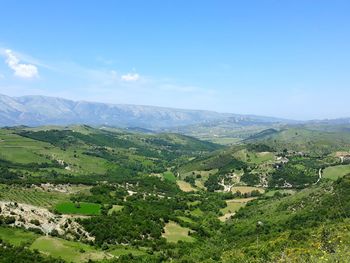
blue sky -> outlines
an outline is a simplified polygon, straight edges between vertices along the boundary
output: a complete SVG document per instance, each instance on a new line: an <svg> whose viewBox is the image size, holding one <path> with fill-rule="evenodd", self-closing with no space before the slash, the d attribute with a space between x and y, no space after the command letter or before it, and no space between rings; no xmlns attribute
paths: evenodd
<svg viewBox="0 0 350 263"><path fill-rule="evenodd" d="M71 99L118 103L153 105L182 108L215 110L225 112L257 114L297 119L332 118L350 116L350 2L333 0L293 0L222 1L167 0L89 1L28 1L0 0L0 93L15 96L36 94L62 97Z"/></svg>

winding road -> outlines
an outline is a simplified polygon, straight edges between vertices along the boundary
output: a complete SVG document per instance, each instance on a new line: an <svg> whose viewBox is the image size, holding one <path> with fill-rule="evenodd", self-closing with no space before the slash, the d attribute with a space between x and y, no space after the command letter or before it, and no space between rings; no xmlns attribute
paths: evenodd
<svg viewBox="0 0 350 263"><path fill-rule="evenodd" d="M320 179L321 181L322 175L322 168L320 168L318 173L319 175L318 180L313 184L317 185L315 184L319 183Z"/></svg>

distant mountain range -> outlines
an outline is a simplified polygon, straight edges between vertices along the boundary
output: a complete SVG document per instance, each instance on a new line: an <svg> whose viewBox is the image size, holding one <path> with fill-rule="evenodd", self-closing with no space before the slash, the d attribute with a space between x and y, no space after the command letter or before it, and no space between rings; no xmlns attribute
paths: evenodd
<svg viewBox="0 0 350 263"><path fill-rule="evenodd" d="M207 124L219 122L228 122L239 126L256 125L274 123L291 123L291 121L269 117L249 115L243 115L227 113L220 113L212 111L178 109L161 107L134 105L112 104L81 101L74 101L55 97L37 96L32 96L12 97L4 95L0 95L0 126L8 126L25 125L29 126L52 125L86 124L89 125L105 125L119 127L138 127L148 129L158 129L190 125L199 124Z"/></svg>

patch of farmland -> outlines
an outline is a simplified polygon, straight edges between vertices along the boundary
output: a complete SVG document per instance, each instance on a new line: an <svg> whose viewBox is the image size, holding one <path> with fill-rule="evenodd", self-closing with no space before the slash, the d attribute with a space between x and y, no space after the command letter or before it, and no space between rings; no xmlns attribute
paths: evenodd
<svg viewBox="0 0 350 263"><path fill-rule="evenodd" d="M83 202L78 203L68 202L64 202L56 205L55 208L56 211L63 214L69 214L88 215L99 215L100 213L101 205L99 204Z"/></svg>
<svg viewBox="0 0 350 263"><path fill-rule="evenodd" d="M42 207L50 208L60 202L69 200L69 195L65 194L66 193L54 192L55 191L50 192L42 190L39 188L34 188L32 187L28 188L19 186L11 185L6 185L0 184L0 200L7 201L29 204Z"/></svg>

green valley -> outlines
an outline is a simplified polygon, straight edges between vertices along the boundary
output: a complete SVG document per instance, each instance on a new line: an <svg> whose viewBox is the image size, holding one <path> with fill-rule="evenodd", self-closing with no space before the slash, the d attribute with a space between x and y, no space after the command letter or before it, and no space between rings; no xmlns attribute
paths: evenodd
<svg viewBox="0 0 350 263"><path fill-rule="evenodd" d="M287 254L290 262L343 262L349 255L348 213L350 200L349 190L350 174L348 159L350 133L316 130L298 127L286 127L280 130L266 130L228 147L182 135L171 133L152 134L125 130L74 125L65 127L24 127L4 128L0 130L0 235L2 252L11 254L20 249L25 255L48 262L85 262L89 261L114 262L282 262Z"/></svg>

